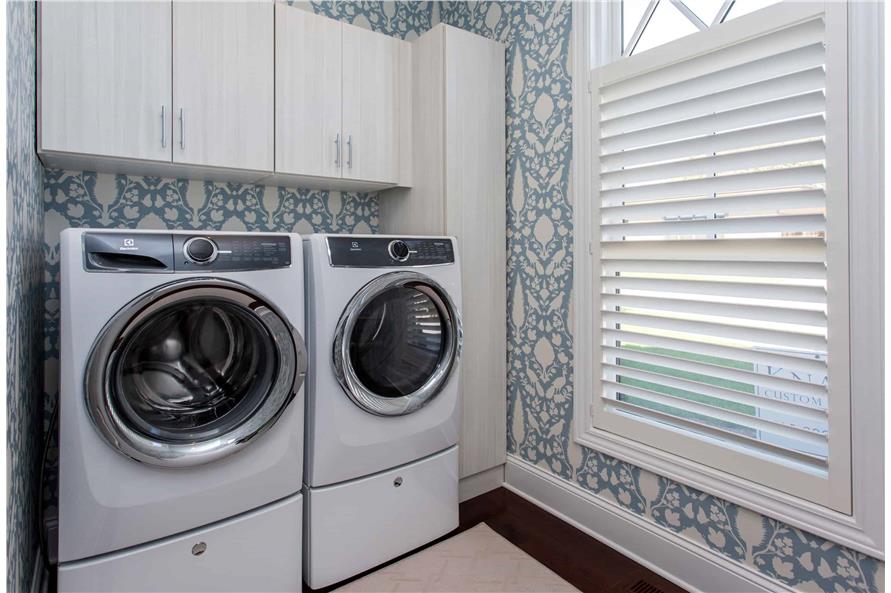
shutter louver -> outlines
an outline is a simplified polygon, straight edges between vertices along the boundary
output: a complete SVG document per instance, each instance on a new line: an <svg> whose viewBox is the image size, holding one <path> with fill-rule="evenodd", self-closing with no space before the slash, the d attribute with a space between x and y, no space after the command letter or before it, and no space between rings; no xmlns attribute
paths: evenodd
<svg viewBox="0 0 891 593"><path fill-rule="evenodd" d="M649 424L704 437L817 472L827 470L829 421L827 321L826 67L824 18L815 18L615 81L599 81L596 129L599 164L600 301L601 410Z"/></svg>

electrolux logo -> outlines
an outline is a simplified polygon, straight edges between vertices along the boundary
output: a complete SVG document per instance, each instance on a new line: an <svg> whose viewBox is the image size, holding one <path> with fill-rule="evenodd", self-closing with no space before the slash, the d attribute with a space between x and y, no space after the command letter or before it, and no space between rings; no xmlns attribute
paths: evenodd
<svg viewBox="0 0 891 593"><path fill-rule="evenodd" d="M121 251L133 251L138 250L138 247L136 246L135 239L131 238L123 238L122 241L122 246L118 249Z"/></svg>

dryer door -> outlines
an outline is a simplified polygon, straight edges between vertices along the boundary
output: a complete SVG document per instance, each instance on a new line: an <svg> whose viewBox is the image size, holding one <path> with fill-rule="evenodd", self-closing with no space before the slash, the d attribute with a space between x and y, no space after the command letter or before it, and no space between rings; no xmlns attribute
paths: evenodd
<svg viewBox="0 0 891 593"><path fill-rule="evenodd" d="M122 453L140 462L169 467L189 466L205 463L232 453L273 425L302 385L307 363L303 339L274 307L240 283L215 279L191 279L168 284L132 302L105 326L91 352L86 375L86 399L93 422L108 443Z"/></svg>
<svg viewBox="0 0 891 593"><path fill-rule="evenodd" d="M442 389L456 367L461 351L462 333L459 313L447 292L431 278L416 272L404 271L380 276L362 288L349 303L339 321L335 334L333 358L336 375L344 390L354 402L364 410L375 414L392 416L412 413L430 402Z"/></svg>

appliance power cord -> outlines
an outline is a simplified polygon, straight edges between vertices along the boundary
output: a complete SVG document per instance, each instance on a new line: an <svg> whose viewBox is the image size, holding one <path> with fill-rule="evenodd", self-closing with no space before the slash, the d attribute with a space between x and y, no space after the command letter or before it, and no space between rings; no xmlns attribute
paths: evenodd
<svg viewBox="0 0 891 593"><path fill-rule="evenodd" d="M53 564L49 557L48 528L46 524L44 495L48 454L52 441L53 436L57 431L59 401L58 400L53 408L48 429L45 436L40 465L37 496L39 543L41 554L46 568L50 569Z"/></svg>

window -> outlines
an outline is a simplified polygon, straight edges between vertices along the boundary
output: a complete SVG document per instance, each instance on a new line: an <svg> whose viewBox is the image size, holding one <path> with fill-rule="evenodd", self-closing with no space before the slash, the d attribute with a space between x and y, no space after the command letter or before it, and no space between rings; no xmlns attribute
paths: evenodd
<svg viewBox="0 0 891 593"><path fill-rule="evenodd" d="M776 3L780 0L623 0L616 5L621 9L622 31L621 55L628 56L644 51L737 17Z"/></svg>
<svg viewBox="0 0 891 593"><path fill-rule="evenodd" d="M856 262L881 246L881 232L859 233L863 210L877 209L876 195L852 190L861 179L849 179L849 168L863 167L860 143L848 144L850 127L848 75L848 6L839 3L737 2L624 0L622 24L595 29L623 38L624 56L591 71L586 113L577 124L592 137L573 153L592 170L574 187L591 201L576 200L576 265L577 367L576 435L579 442L813 531L874 554L881 548L881 504L863 490L882 488L864 465L874 453L851 428L855 409L865 423L864 410L881 411L881 364L857 356L865 351L856 317L878 325L882 313L875 293L859 294L862 286L878 287ZM595 26L614 16L604 9L590 21ZM871 447L881 440L881 428L872 423ZM859 97L878 114L878 99ZM855 24L870 21L853 7ZM867 176L878 177L878 159L866 159L875 167ZM879 51L864 43L855 52ZM591 362L579 372L579 359Z"/></svg>
<svg viewBox="0 0 891 593"><path fill-rule="evenodd" d="M840 267L827 270L827 205L834 197L833 220L846 221L846 191L827 196L829 168L844 176L844 162L826 163L827 80L824 19L817 17L753 37L661 68L630 76L627 61L607 66L600 70L595 134L600 154L600 350L602 401L595 408L596 423L612 432L649 434L667 448L706 463L724 465L721 458L738 457L735 471L747 478L770 479L770 485L843 510L850 508L846 491L832 495L823 486L830 470L830 441L841 449L831 471L845 471L848 431L840 424L828 434L828 301L835 295L836 307L847 309L847 294L828 295L827 275L846 278L846 252L839 255ZM702 441L721 443L723 450L700 447ZM841 335L837 352L847 352L847 341Z"/></svg>

